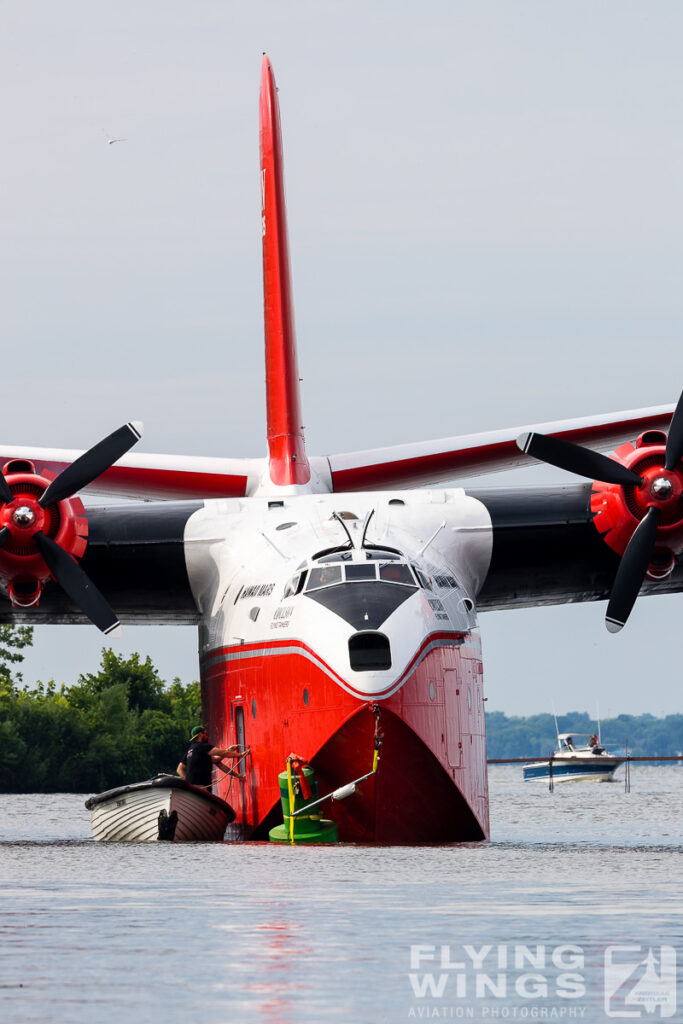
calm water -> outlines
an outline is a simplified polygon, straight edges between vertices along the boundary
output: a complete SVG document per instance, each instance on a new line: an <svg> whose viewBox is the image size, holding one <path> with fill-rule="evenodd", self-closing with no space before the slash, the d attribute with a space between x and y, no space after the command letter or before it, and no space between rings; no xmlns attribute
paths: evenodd
<svg viewBox="0 0 683 1024"><path fill-rule="evenodd" d="M0 1020L31 1021L284 1022L538 1019L602 1021L623 1019L627 1010L649 1020L683 1020L683 768L633 766L631 793L620 783L557 786L553 795L543 786L523 785L519 767L491 767L492 843L480 846L288 848L264 844L154 845L94 844L82 796L0 796ZM653 1014L646 1013L642 999L658 1001ZM675 979L671 956L678 956L678 1006Z"/></svg>

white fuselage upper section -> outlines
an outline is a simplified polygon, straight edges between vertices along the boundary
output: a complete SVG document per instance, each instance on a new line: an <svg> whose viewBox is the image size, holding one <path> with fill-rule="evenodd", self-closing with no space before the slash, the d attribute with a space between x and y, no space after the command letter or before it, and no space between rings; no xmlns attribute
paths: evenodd
<svg viewBox="0 0 683 1024"><path fill-rule="evenodd" d="M363 699L380 699L396 691L432 642L456 643L476 626L475 598L488 570L492 545L492 527L486 507L459 489L347 494L306 494L209 501L187 521L185 547L190 584L201 615L200 657L221 649L257 644L265 647L289 639L305 649L340 686Z"/></svg>

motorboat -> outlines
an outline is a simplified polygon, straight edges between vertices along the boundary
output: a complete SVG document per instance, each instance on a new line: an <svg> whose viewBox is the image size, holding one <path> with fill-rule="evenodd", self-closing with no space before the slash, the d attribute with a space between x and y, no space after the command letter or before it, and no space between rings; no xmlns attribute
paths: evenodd
<svg viewBox="0 0 683 1024"><path fill-rule="evenodd" d="M94 839L98 841L119 841L142 842L168 841L181 842L219 841L223 839L227 825L235 819L235 812L229 804L206 789L192 785L176 775L159 774L151 779L115 788L91 797L84 804L91 814L91 825Z"/></svg>
<svg viewBox="0 0 683 1024"><path fill-rule="evenodd" d="M564 782L579 781L612 781L617 768L627 758L609 754L602 746L597 735L566 733L557 735L558 747L547 760L528 763L523 766L524 781Z"/></svg>

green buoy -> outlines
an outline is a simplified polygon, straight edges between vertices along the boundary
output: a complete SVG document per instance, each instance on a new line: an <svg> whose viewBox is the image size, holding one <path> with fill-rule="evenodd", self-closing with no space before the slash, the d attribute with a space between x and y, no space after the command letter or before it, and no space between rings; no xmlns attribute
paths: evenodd
<svg viewBox="0 0 683 1024"><path fill-rule="evenodd" d="M279 774L279 785L283 812L284 824L276 826L269 831L270 842L298 844L307 843L338 843L338 827L335 822L323 819L315 807L307 814L304 809L310 804L315 803L318 797L318 788L313 769L307 766L301 768L311 794L308 798L304 797L297 772L292 770L291 762L288 758L288 770ZM293 798L292 810L302 812L290 817L290 791Z"/></svg>

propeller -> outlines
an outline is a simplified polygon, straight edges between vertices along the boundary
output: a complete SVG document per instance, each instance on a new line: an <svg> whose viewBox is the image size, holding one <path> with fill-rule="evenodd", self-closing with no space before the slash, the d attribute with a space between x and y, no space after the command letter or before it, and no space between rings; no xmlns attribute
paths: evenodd
<svg viewBox="0 0 683 1024"><path fill-rule="evenodd" d="M649 565L652 559L659 517L659 509L652 505L637 527L620 561L608 603L605 619L606 628L609 632L616 633L625 625L635 602Z"/></svg>
<svg viewBox="0 0 683 1024"><path fill-rule="evenodd" d="M67 552L40 530L34 536L36 544L49 570L70 598L102 632L109 636L119 636L123 632L117 616L101 593L85 573Z"/></svg>
<svg viewBox="0 0 683 1024"><path fill-rule="evenodd" d="M45 489L37 500L22 497L22 505L14 510L13 519L25 536L32 538L47 568L68 596L95 625L108 636L118 636L121 632L121 626L117 616L101 593L69 552L44 532L41 527L50 519L41 512L70 497L96 479L120 458L141 438L143 426L141 422L129 422L96 444L63 470ZM7 505L15 500L15 495L0 471L0 504ZM14 535L7 525L0 529L0 548L4 547Z"/></svg>
<svg viewBox="0 0 683 1024"><path fill-rule="evenodd" d="M83 454L70 465L48 486L37 502L44 508L51 504L69 497L85 487L109 468L131 448L141 438L143 425L139 421L126 424L106 437Z"/></svg>
<svg viewBox="0 0 683 1024"><path fill-rule="evenodd" d="M1 470L0 473L0 498L3 504L8 504L13 500L14 496Z"/></svg>
<svg viewBox="0 0 683 1024"><path fill-rule="evenodd" d="M576 444L538 433L531 432L521 435L517 440L518 447L527 454L539 460L578 475L619 485L632 484L639 486L642 481L639 476L622 464L598 452L588 449Z"/></svg>
<svg viewBox="0 0 683 1024"><path fill-rule="evenodd" d="M612 587L605 618L606 629L612 633L620 631L627 621L654 556L660 513L665 502L678 502L671 480L663 474L647 481L627 466L604 455L576 444L531 431L520 436L516 444L524 452L539 460L578 475L617 486L650 487L644 496L647 511L630 538L623 553ZM663 471L672 474L683 457L683 392L678 401L670 426L665 449Z"/></svg>
<svg viewBox="0 0 683 1024"><path fill-rule="evenodd" d="M669 430L666 447L665 460L665 469L671 473L683 456L683 392L678 401Z"/></svg>

